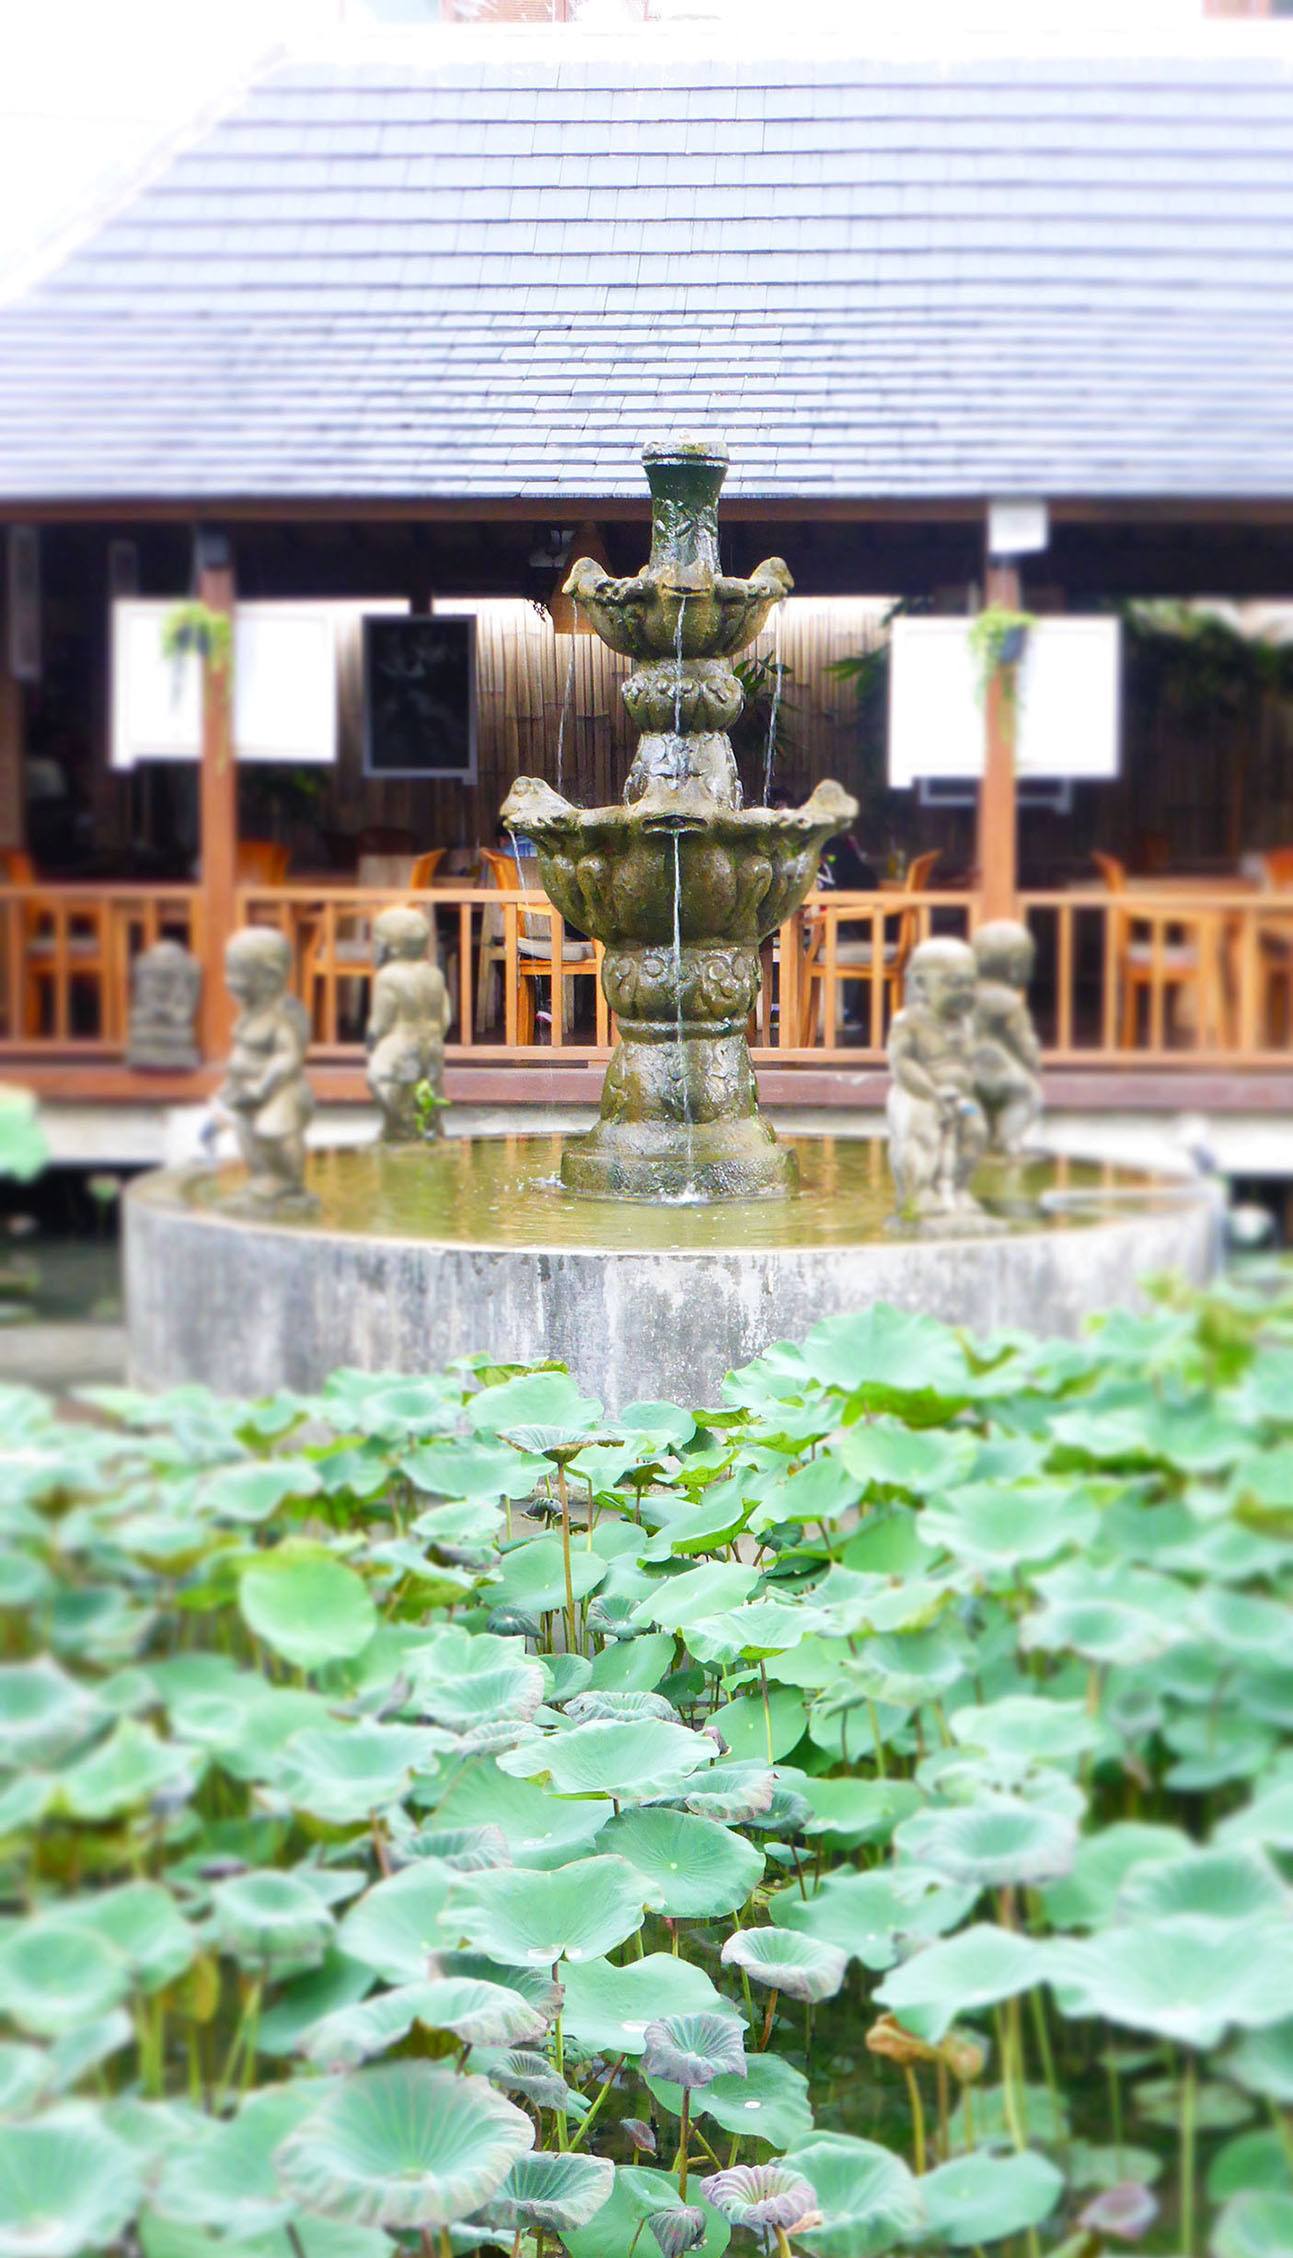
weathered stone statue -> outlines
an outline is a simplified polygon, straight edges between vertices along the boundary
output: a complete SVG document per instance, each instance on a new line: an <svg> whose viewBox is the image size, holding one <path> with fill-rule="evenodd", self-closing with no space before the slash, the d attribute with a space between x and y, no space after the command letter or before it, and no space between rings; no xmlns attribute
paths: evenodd
<svg viewBox="0 0 1293 2258"><path fill-rule="evenodd" d="M1041 1049L1026 1000L1036 955L1034 939L1026 927L1012 919L984 923L972 938L977 977L973 1030L973 1089L987 1121L989 1151L1010 1158L1017 1157L1040 1118L1042 1103L1040 1075Z"/></svg>
<svg viewBox="0 0 1293 2258"><path fill-rule="evenodd" d="M136 956L131 971L131 992L126 1049L127 1063L133 1068L158 1071L188 1071L198 1066L201 1058L193 1026L202 975L196 958L177 941L163 938Z"/></svg>
<svg viewBox="0 0 1293 2258"><path fill-rule="evenodd" d="M749 645L793 585L783 560L771 557L744 580L721 572L716 506L728 459L721 445L681 438L646 448L643 458L652 497L652 540L649 561L630 579L616 579L591 559L576 560L566 585L606 644L638 662L622 688L627 711L642 736L619 805L580 810L536 778L519 778L503 806L503 822L534 841L545 891L569 922L606 945L601 981L620 1036L604 1082L600 1119L589 1135L567 1140L560 1173L567 1188L592 1195L649 1200L768 1196L793 1189L796 1163L760 1115L745 1029L760 986L760 945L797 908L814 883L824 842L856 817L856 802L828 781L800 809L745 808L728 731L742 710L744 692L730 660Z"/></svg>
<svg viewBox="0 0 1293 2258"><path fill-rule="evenodd" d="M899 1201L899 1220L916 1222L929 1218L984 1216L967 1186L987 1143L987 1125L973 1088L973 1022L977 965L971 947L958 939L935 937L916 947L907 966L904 1006L893 1021L887 1048L892 1077L888 1101L889 1157Z"/></svg>
<svg viewBox="0 0 1293 2258"><path fill-rule="evenodd" d="M287 991L292 959L287 937L275 928L248 926L233 934L226 951L226 983L240 1008L234 1031L233 1048L217 1103L232 1118L249 1180L230 1204L256 1213L271 1209L307 1212L317 1204L304 1188L305 1131L315 1105L304 1071L310 1026L303 1005Z"/></svg>
<svg viewBox="0 0 1293 2258"><path fill-rule="evenodd" d="M432 1107L424 1126L420 1120L415 1094L420 1083L427 1082L438 1097L443 1095L444 1039L450 1014L444 977L427 956L432 933L428 919L414 907L393 907L377 916L373 928L377 964L366 1041L369 1054L367 1081L382 1116L381 1139L390 1142L411 1142L442 1133L439 1107Z"/></svg>

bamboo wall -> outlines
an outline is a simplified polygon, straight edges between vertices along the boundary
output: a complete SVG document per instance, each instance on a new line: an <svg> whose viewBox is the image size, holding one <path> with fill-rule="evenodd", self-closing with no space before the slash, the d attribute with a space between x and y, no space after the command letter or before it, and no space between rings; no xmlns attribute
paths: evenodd
<svg viewBox="0 0 1293 2258"><path fill-rule="evenodd" d="M582 805L618 801L635 740L620 698L620 685L631 665L589 634L558 638L546 613L518 599L443 608L475 611L477 626L478 779L476 785L365 778L362 767L362 714L359 622L346 627L340 639L341 755L336 773L326 780L318 819L324 832L353 838L377 826L406 830L422 845L471 845L493 841L499 807L516 774L539 775ZM829 675L831 662L873 647L886 607L875 599L791 600L783 608L780 654L786 669L781 736L790 740L776 778L797 791L832 773L847 785L857 763L854 689ZM771 630L754 647L754 658L774 648Z"/></svg>

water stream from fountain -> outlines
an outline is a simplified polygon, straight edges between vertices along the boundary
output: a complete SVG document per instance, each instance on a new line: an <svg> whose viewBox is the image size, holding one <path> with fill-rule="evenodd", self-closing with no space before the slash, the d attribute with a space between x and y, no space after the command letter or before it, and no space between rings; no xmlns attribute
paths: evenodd
<svg viewBox="0 0 1293 2258"><path fill-rule="evenodd" d="M576 658L576 642L573 632L569 638L570 646L565 679L563 700L560 712L556 752L556 789L559 794L564 794L564 743L573 701ZM575 609L576 618L578 608L576 604Z"/></svg>
<svg viewBox="0 0 1293 2258"><path fill-rule="evenodd" d="M681 928L682 881L681 877L680 832L675 828L672 839L673 859L673 970L675 985L678 1068L683 1118L687 1133L688 1153L688 1181L679 1197L685 1199L694 1195L693 1172L694 1147L685 1038Z"/></svg>
<svg viewBox="0 0 1293 2258"><path fill-rule="evenodd" d="M773 613L773 651L772 655L773 681L765 749L764 806L770 805L777 729L782 690L782 664L781 653L782 631L782 607L779 603Z"/></svg>
<svg viewBox="0 0 1293 2258"><path fill-rule="evenodd" d="M674 724L674 737L681 737L682 704L684 683L683 662L683 640L686 596L680 598L675 630Z"/></svg>

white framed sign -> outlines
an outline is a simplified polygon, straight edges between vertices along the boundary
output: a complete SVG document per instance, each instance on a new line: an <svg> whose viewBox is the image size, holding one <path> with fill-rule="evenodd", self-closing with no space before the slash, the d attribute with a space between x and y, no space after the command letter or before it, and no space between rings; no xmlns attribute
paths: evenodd
<svg viewBox="0 0 1293 2258"><path fill-rule="evenodd" d="M1119 771L1121 632L1116 618L1039 618L1029 631L1017 683L1016 772L1022 778L1112 779ZM969 618L921 617L895 619L891 632L889 728L889 781L894 787L908 787L922 777L979 779L984 763L986 720Z"/></svg>
<svg viewBox="0 0 1293 2258"><path fill-rule="evenodd" d="M235 608L233 640L233 732L236 756L240 761L328 765L336 761L338 736L335 606L266 602L241 604ZM172 659L164 651L165 622L176 607L171 599L122 599L112 605L112 767L123 770L149 760L197 761L201 754L202 670L196 653Z"/></svg>

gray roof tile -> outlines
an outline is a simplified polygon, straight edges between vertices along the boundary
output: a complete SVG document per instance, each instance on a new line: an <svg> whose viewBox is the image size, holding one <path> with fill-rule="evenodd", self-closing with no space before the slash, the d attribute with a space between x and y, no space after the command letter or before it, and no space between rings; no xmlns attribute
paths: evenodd
<svg viewBox="0 0 1293 2258"><path fill-rule="evenodd" d="M520 494L640 493L636 447L653 424L725 424L734 452L732 487L745 493L949 497L1015 490L1098 495L1293 496L1293 76L1267 54L1240 61L900 64L817 56L662 59L658 45L572 35L542 43L501 38L492 61L436 45L434 63L367 59L279 69L26 299L0 313L0 500Z"/></svg>

